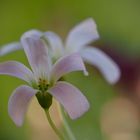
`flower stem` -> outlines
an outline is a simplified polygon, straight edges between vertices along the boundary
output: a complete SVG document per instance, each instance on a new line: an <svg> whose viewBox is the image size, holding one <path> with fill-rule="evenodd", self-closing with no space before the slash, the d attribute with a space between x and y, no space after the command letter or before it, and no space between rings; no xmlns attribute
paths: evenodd
<svg viewBox="0 0 140 140"><path fill-rule="evenodd" d="M58 106L59 112L63 122L63 126L65 130L66 131L69 138L69 140L76 140L76 139L71 130L69 126L65 117L65 114L62 108L58 102Z"/></svg>
<svg viewBox="0 0 140 140"><path fill-rule="evenodd" d="M45 113L49 123L52 128L56 134L59 138L61 140L65 140L64 136L62 134L57 128L52 120L50 115L49 110L45 110Z"/></svg>

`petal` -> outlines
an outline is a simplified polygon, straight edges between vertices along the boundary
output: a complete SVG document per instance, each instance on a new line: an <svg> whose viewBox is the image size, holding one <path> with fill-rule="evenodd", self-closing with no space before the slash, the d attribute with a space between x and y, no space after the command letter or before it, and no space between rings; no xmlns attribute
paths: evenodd
<svg viewBox="0 0 140 140"><path fill-rule="evenodd" d="M57 58L61 56L62 56L64 49L63 43L61 39L56 33L48 31L49 32L45 32L43 37L45 37L46 42L47 40L48 45L51 49L52 55L53 57Z"/></svg>
<svg viewBox="0 0 140 140"><path fill-rule="evenodd" d="M47 47L45 45L42 39L41 40L39 36L38 38L36 34L32 34L29 32L31 31L27 32L21 37L21 42L23 46L25 52L27 56L29 62L31 66L33 71L37 74L39 72L40 72L39 75L41 74L43 75L47 75L45 74L49 71L51 63L50 65L50 59L49 59Z"/></svg>
<svg viewBox="0 0 140 140"><path fill-rule="evenodd" d="M56 62L53 66L51 74L51 77L55 82L64 75L71 72L76 71L83 71L85 74L86 75L88 74L85 67L81 57L78 53L73 53L73 54L66 56L62 57L57 61Z"/></svg>
<svg viewBox="0 0 140 140"><path fill-rule="evenodd" d="M57 82L57 84L55 86L48 90L48 92L52 95L63 105L65 109L68 113L71 118L74 119L75 119L83 115L89 108L89 104L85 96L81 93L79 89L78 89L72 85L66 82Z"/></svg>
<svg viewBox="0 0 140 140"><path fill-rule="evenodd" d="M28 31L23 34L27 37L29 37L40 38L43 34L44 33L36 29L32 29Z"/></svg>
<svg viewBox="0 0 140 140"><path fill-rule="evenodd" d="M8 107L8 112L10 116L17 126L21 126L23 123L24 117L28 107L29 103L34 95L37 93L37 90L32 89L32 88L25 85L23 85L19 87L14 91L9 100Z"/></svg>
<svg viewBox="0 0 140 140"><path fill-rule="evenodd" d="M18 42L12 42L14 43L10 43L5 45L0 48L0 56L3 56L15 51L23 49L22 48L22 47L20 43Z"/></svg>
<svg viewBox="0 0 140 140"><path fill-rule="evenodd" d="M8 75L16 77L21 79L29 83L31 80L33 76L31 71L24 65L21 63L14 61L6 61L8 62L0 63L0 74Z"/></svg>
<svg viewBox="0 0 140 140"><path fill-rule="evenodd" d="M99 34L98 34L95 21L91 18L90 18L86 20L81 23L72 29L69 34L66 41L66 47L76 50L80 49L81 47L86 45L99 38Z"/></svg>
<svg viewBox="0 0 140 140"><path fill-rule="evenodd" d="M108 56L103 52L100 50L96 48L86 47L81 53L82 56L84 60L91 64L92 65L96 66L101 72L106 80L111 84L113 84L117 82L119 80L120 76L120 70L116 63Z"/></svg>

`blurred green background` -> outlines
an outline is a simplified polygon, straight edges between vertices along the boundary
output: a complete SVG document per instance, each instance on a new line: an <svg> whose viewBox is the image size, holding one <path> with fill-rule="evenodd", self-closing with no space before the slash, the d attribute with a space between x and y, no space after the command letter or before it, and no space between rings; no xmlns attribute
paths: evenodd
<svg viewBox="0 0 140 140"><path fill-rule="evenodd" d="M10 42L19 40L22 33L30 29L36 28L45 31L50 30L54 31L58 33L64 38L68 32L74 25L79 23L86 18L91 17L96 21L98 28L100 36L100 40L95 43L100 45L111 46L111 48L116 50L126 55L131 58L138 58L140 55L140 9L140 0L105 0L88 0L84 1L78 0L32 0L26 0L22 1L16 0L0 0L0 44L1 46ZM105 104L113 100L118 98L124 90L120 90L119 86L113 86L109 85L102 77L97 70L89 66L86 66L89 68L90 76L85 78L82 74L77 73L68 75L67 80L74 84L78 87L84 92L88 99L91 105L89 112L79 119L75 121L68 120L71 127L77 139L78 140L121 140L122 137L117 137L116 139L108 131L104 129L101 118L103 118L102 113ZM15 78L6 76L0 76L0 140L32 140L32 128L27 118L23 127L19 128L15 126L9 117L7 111L7 107L8 99L11 93L18 85L23 84L24 83ZM0 61L13 60L19 60L28 65L27 61L23 52L20 51L0 58ZM123 140L135 140L140 139L137 134L139 130L137 128L133 135L128 134L126 138L123 135ZM105 135L111 135L109 138ZM49 139L48 137L43 139ZM33 110L28 110L31 112ZM138 114L140 113L136 111Z"/></svg>

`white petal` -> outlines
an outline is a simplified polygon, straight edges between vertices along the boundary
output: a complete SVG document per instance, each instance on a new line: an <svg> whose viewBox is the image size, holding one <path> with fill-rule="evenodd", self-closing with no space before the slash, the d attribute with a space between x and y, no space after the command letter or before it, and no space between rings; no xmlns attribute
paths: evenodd
<svg viewBox="0 0 140 140"><path fill-rule="evenodd" d="M31 83L29 82L31 81L33 76L31 71L24 65L21 63L14 61L6 61L8 62L0 63L0 74L8 75L16 77L26 81L27 82Z"/></svg>
<svg viewBox="0 0 140 140"><path fill-rule="evenodd" d="M0 56L2 56L15 51L23 49L23 48L20 43L21 42L13 42L8 44L7 44L1 47L0 50ZM42 36L42 32L38 30L34 29L31 30L27 32L29 34L25 34L29 36L33 35L35 37L41 37Z"/></svg>
<svg viewBox="0 0 140 140"><path fill-rule="evenodd" d="M64 52L64 48L63 43L61 39L56 33L48 31L49 32L45 32L43 37L45 37L46 42L47 40L48 45L51 49L52 55L53 57L57 58L61 56L62 56L63 52Z"/></svg>
<svg viewBox="0 0 140 140"><path fill-rule="evenodd" d="M21 42L28 59L29 62L35 74L36 73L40 72L41 75L47 75L48 71L49 73L50 67L50 61L47 48L44 43L40 38L35 35L31 34L31 35L26 32L21 38Z"/></svg>
<svg viewBox="0 0 140 140"><path fill-rule="evenodd" d="M92 65L96 66L101 72L106 80L111 84L113 84L117 82L119 80L121 72L120 74L120 70L117 64L108 56L103 52L100 50L96 48L90 47L86 47L81 53L82 56L84 60L91 64Z"/></svg>
<svg viewBox="0 0 140 140"><path fill-rule="evenodd" d="M14 42L7 44L1 47L0 50L0 56L3 56L15 51L23 49L22 48L22 47L20 43L18 42Z"/></svg>
<svg viewBox="0 0 140 140"><path fill-rule="evenodd" d="M32 29L28 31L23 34L25 36L28 38L28 37L41 38L41 37L43 34L44 33L36 29Z"/></svg>
<svg viewBox="0 0 140 140"><path fill-rule="evenodd" d="M48 92L54 96L64 107L67 112L72 119L75 119L83 115L89 108L89 104L85 96L81 93L79 89L78 89L72 85L66 82L58 82L55 86L48 90Z"/></svg>
<svg viewBox="0 0 140 140"><path fill-rule="evenodd" d="M86 75L88 74L84 65L83 61L81 57L78 53L73 53L73 54L66 56L62 57L57 61L56 62L53 66L51 74L51 80L52 78L55 82L64 75L71 72L76 71L83 71L85 74Z"/></svg>
<svg viewBox="0 0 140 140"><path fill-rule="evenodd" d="M19 87L14 91L9 100L8 107L8 112L10 116L17 126L21 126L23 123L24 117L27 110L29 104L32 98L32 97L38 92L30 87L23 85Z"/></svg>
<svg viewBox="0 0 140 140"><path fill-rule="evenodd" d="M66 43L66 47L69 48L74 49L72 50L77 50L81 48L81 47L86 45L99 38L99 36L97 30L95 21L91 18L88 19L82 22L71 30L67 38Z"/></svg>

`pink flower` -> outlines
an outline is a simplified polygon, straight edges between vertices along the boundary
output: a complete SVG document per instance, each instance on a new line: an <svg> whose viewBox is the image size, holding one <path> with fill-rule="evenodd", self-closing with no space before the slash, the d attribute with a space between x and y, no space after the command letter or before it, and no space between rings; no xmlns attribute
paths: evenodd
<svg viewBox="0 0 140 140"><path fill-rule="evenodd" d="M31 70L24 65L18 62L14 61L10 61L2 63L0 63L0 74L4 74L17 77L27 82L30 85L22 85L15 89L11 96L9 100L8 109L9 114L12 119L15 123L16 125L21 126L23 122L25 114L27 110L29 104L33 96L36 95L38 98L39 102L42 106L43 107L48 109L51 106L43 106L44 102L41 101L40 98L47 98L48 101L48 97L49 95L51 101L52 96L62 104L67 112L69 114L70 118L75 119L79 117L85 113L88 109L89 108L89 104L86 98L81 92L81 91L69 83L60 80L61 77L70 72L77 71L82 71L86 74L87 73L83 62L81 58L78 54L79 53L74 53L60 58L54 63L56 64L52 64L50 56L48 54L48 47L46 47L44 42L40 37L38 33L34 31L29 31L31 32L26 32L21 38L21 45L22 45L32 70Z"/></svg>
<svg viewBox="0 0 140 140"><path fill-rule="evenodd" d="M38 33L38 35L43 37L48 42L48 46L50 49L51 56L56 59L57 59L62 56L77 52L79 53L84 61L96 67L97 67L104 77L110 84L114 84L119 80L120 76L120 70L116 63L108 56L102 51L100 49L93 47L92 48L89 44L94 41L100 38L97 30L96 24L92 18L89 18L82 22L78 25L73 28L68 35L65 42L63 42L59 36L56 33L52 32L46 32L44 33L37 30L31 30L33 31L37 33ZM12 51L18 50L18 49L22 48L20 44L16 43L15 42L15 47L13 43L12 44L8 44L8 46L4 47L0 50L0 54L1 56L6 54Z"/></svg>
<svg viewBox="0 0 140 140"><path fill-rule="evenodd" d="M97 67L103 75L106 80L111 84L113 84L117 82L119 80L120 76L120 70L116 63L108 56L102 51L100 49L93 47L92 48L89 44L94 41L100 38L97 30L96 24L92 18L89 18L87 19L76 26L70 31L67 37L65 42L63 42L59 36L56 33L52 32L46 32L44 33L44 37L47 41L52 53L52 55L54 58L58 58L61 56L69 54L76 52L78 52L81 56L84 61L92 65Z"/></svg>

